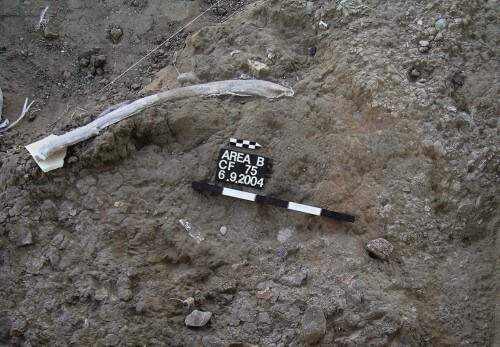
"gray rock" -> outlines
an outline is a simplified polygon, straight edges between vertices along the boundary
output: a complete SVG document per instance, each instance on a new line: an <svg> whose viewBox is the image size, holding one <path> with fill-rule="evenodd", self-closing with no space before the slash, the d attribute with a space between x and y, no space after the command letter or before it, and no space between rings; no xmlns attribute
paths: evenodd
<svg viewBox="0 0 500 347"><path fill-rule="evenodd" d="M123 30L122 29L118 27L115 27L110 30L109 35L113 43L118 43L121 38L123 34Z"/></svg>
<svg viewBox="0 0 500 347"><path fill-rule="evenodd" d="M271 321L270 315L266 312L260 312L258 316L258 322L264 324L269 324Z"/></svg>
<svg viewBox="0 0 500 347"><path fill-rule="evenodd" d="M111 346L115 346L119 344L120 341L118 337L114 334L109 334L107 335L106 335L105 339L107 343L107 345Z"/></svg>
<svg viewBox="0 0 500 347"><path fill-rule="evenodd" d="M41 207L41 214L43 219L46 220L56 220L58 211L56 204L51 200L47 199L42 202Z"/></svg>
<svg viewBox="0 0 500 347"><path fill-rule="evenodd" d="M306 310L302 319L302 332L303 338L305 343L312 345L318 343L322 339L326 332L326 319L323 311L320 307L316 306L309 306Z"/></svg>
<svg viewBox="0 0 500 347"><path fill-rule="evenodd" d="M429 47L419 47L419 51L422 53L424 53L428 51L429 51Z"/></svg>
<svg viewBox="0 0 500 347"><path fill-rule="evenodd" d="M45 26L44 31L44 37L50 40L56 39L59 38L59 34L55 32L50 30L48 26Z"/></svg>
<svg viewBox="0 0 500 347"><path fill-rule="evenodd" d="M312 14L314 9L314 2L310 1L309 0L306 4L305 11L308 14Z"/></svg>
<svg viewBox="0 0 500 347"><path fill-rule="evenodd" d="M137 83L133 83L131 86L131 89L136 91L140 89L141 87L141 85Z"/></svg>
<svg viewBox="0 0 500 347"><path fill-rule="evenodd" d="M195 310L185 318L185 325L189 327L201 327L206 325L210 319L213 313L209 312L205 312L197 310Z"/></svg>
<svg viewBox="0 0 500 347"><path fill-rule="evenodd" d="M419 45L422 47L428 47L430 43L429 41L425 40L421 40L420 42L419 40Z"/></svg>
<svg viewBox="0 0 500 347"><path fill-rule="evenodd" d="M371 241L366 245L367 250L376 256L382 259L387 259L391 254L393 250L393 245L387 240L383 238L379 238Z"/></svg>
<svg viewBox="0 0 500 347"><path fill-rule="evenodd" d="M435 36L434 41L441 41L443 38L443 34L444 33L440 32Z"/></svg>
<svg viewBox="0 0 500 347"><path fill-rule="evenodd" d="M435 24L436 29L441 30L445 28L446 28L446 24L447 24L446 20L444 18L440 18L442 19L437 20Z"/></svg>
<svg viewBox="0 0 500 347"><path fill-rule="evenodd" d="M280 281L283 284L292 287L297 287L301 286L305 284L307 280L308 272L304 269L303 269L299 272L297 272L283 277Z"/></svg>
<svg viewBox="0 0 500 347"><path fill-rule="evenodd" d="M412 69L410 73L411 76L415 78L420 77L421 73L418 69Z"/></svg>
<svg viewBox="0 0 500 347"><path fill-rule="evenodd" d="M33 238L30 230L29 230L26 229L21 232L19 243L18 245L21 246L25 246L33 244Z"/></svg>
<svg viewBox="0 0 500 347"><path fill-rule="evenodd" d="M192 72L187 72L179 75L177 78L178 83L182 86L192 84L196 84L200 83L200 81L198 77Z"/></svg>

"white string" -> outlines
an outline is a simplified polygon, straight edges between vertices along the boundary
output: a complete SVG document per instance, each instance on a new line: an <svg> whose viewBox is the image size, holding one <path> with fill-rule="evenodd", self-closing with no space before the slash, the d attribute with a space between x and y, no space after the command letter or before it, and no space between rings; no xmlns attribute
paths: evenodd
<svg viewBox="0 0 500 347"><path fill-rule="evenodd" d="M219 1L212 5L200 14L185 25L167 39L150 51L144 56L139 60L124 71L118 76L98 91L97 94L99 94L103 91L108 87L113 84L119 79L140 63L149 56L170 41L174 37L177 35L187 27L197 20L216 5L219 5Z"/></svg>

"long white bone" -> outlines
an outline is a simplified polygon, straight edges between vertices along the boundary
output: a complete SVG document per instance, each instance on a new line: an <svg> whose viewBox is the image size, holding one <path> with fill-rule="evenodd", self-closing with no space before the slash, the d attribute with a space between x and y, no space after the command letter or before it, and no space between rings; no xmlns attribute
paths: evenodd
<svg viewBox="0 0 500 347"><path fill-rule="evenodd" d="M26 148L44 172L52 170L63 166L67 147L75 144L97 135L102 130L108 126L127 118L156 103L162 101L169 101L182 99L194 96L211 96L224 95L247 96L258 96L272 99L287 96L293 96L293 90L268 81L256 80L228 80L207 83L184 87L162 92L136 100L112 111L98 118L86 125L72 130L60 136L51 135L41 140L26 146Z"/></svg>

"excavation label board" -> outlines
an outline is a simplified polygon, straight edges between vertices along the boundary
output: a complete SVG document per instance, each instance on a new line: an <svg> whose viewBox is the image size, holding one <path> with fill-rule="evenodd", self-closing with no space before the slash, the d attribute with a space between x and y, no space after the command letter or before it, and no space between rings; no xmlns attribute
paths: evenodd
<svg viewBox="0 0 500 347"><path fill-rule="evenodd" d="M259 155L246 153L224 148L220 152L217 165L216 176L217 181L233 183L259 189L263 188L265 182L266 174L269 162L268 158Z"/></svg>

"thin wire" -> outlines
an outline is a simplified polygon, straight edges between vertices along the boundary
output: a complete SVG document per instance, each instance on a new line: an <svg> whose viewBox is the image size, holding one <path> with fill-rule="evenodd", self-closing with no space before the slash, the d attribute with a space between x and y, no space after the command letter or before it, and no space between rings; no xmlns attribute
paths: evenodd
<svg viewBox="0 0 500 347"><path fill-rule="evenodd" d="M118 76L98 91L97 94L99 94L111 85L115 83L119 79L140 63L149 56L170 41L174 37L184 30L187 27L197 20L216 5L219 5L219 1L212 5L196 17L189 22L163 42L159 45L150 51L144 56L139 60L124 71Z"/></svg>

